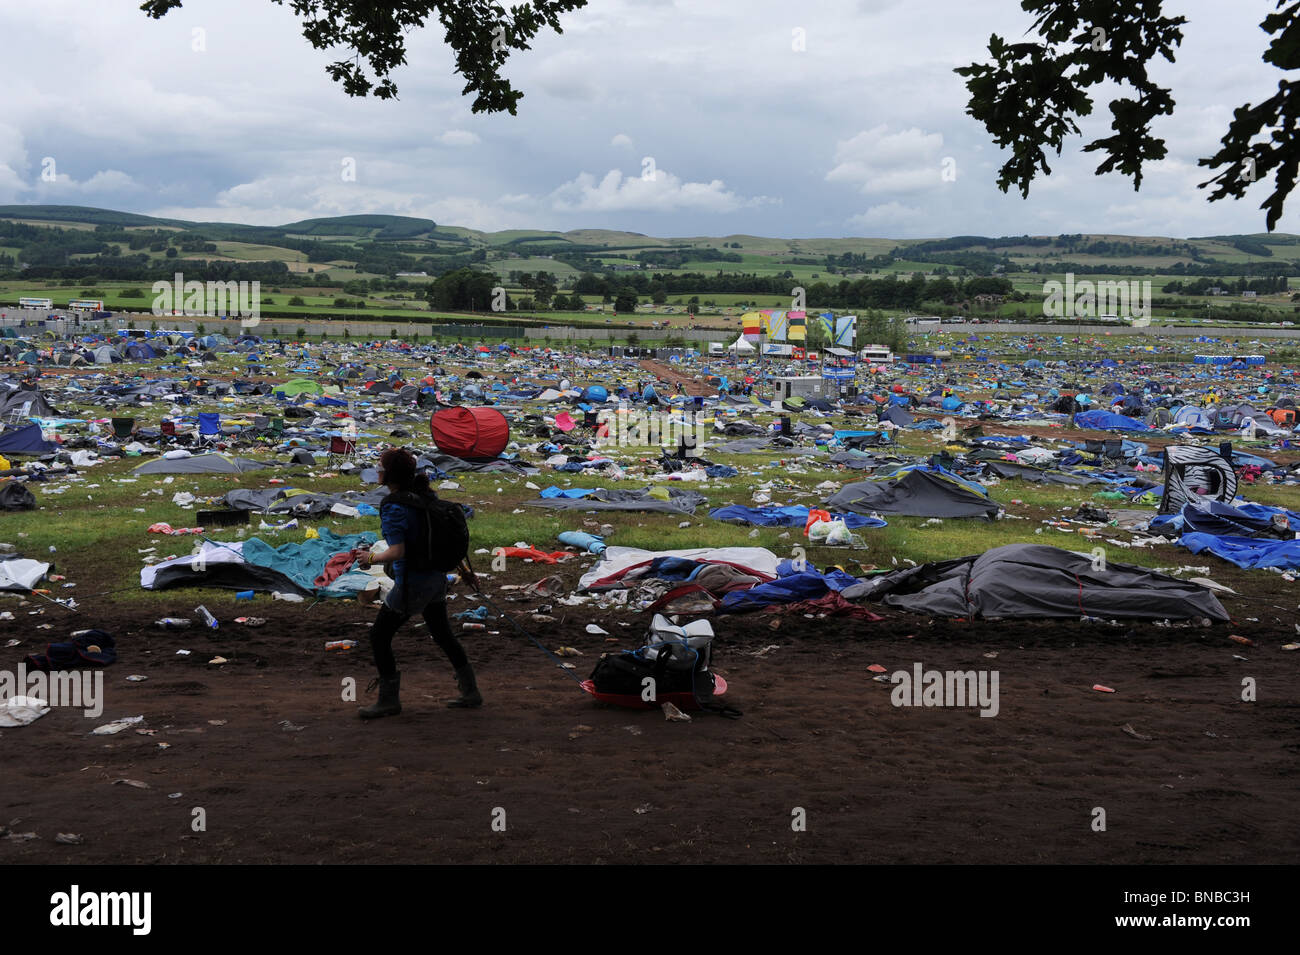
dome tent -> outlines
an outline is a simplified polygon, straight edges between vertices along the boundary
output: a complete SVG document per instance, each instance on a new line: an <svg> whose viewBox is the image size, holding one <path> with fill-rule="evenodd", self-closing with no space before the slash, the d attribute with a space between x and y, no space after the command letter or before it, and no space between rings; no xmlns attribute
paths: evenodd
<svg viewBox="0 0 1300 955"><path fill-rule="evenodd" d="M509 438L509 425L505 416L495 409L484 407L467 408L462 407L440 409L431 416L430 427L433 440L438 449L446 454L468 460L494 458L504 449Z"/></svg>

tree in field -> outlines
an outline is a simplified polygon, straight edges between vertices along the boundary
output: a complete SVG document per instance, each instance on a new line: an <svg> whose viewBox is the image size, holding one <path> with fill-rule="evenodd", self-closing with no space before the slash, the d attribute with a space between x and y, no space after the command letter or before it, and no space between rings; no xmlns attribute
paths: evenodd
<svg viewBox="0 0 1300 955"><path fill-rule="evenodd" d="M444 40L456 55L456 71L467 80L461 94L474 94L473 112L515 112L521 95L500 72L511 51L530 49L528 41L547 26L560 34L559 14L585 7L587 0L534 0L507 9L492 0L274 0L288 5L301 20L303 37L317 50L342 48L352 55L332 63L325 69L350 97L396 98L398 89L388 74L406 62L406 35L435 16L445 29ZM155 20L182 6L184 0L146 0L140 9Z"/></svg>
<svg viewBox="0 0 1300 955"><path fill-rule="evenodd" d="M435 310L461 310L484 311L490 310L493 296L493 289L499 283L495 273L480 272L466 267L444 274L426 287L426 297Z"/></svg>
<svg viewBox="0 0 1300 955"><path fill-rule="evenodd" d="M618 292L614 302L614 311L619 314L629 313L630 314L635 312L637 304L637 294L634 288L628 287L623 287Z"/></svg>
<svg viewBox="0 0 1300 955"><path fill-rule="evenodd" d="M1186 17L1164 17L1161 0L1020 0L1023 9L1036 15L1032 29L1039 36L1026 42L1010 43L994 34L988 44L993 61L957 68L971 94L966 111L985 126L997 144L1013 153L1000 169L997 184L1005 192L1014 184L1026 197L1034 177L1051 174L1045 150L1054 149L1059 156L1066 136L1081 133L1075 119L1092 114L1093 101L1086 91L1107 84L1130 87L1134 95L1117 97L1110 104L1112 134L1085 144L1084 152L1099 152L1104 158L1095 171L1098 176L1115 170L1133 179L1135 190L1140 189L1144 163L1163 159L1168 151L1164 140L1153 135L1151 125L1158 116L1172 114L1175 104L1170 89L1159 86L1148 73L1148 64L1160 57L1174 63ZM1216 153L1197 163L1217 173L1199 188L1214 187L1208 199L1241 198L1255 181L1273 174L1273 192L1262 202L1268 231L1272 231L1300 173L1300 83L1295 76L1279 79L1277 93L1259 104L1237 107ZM1300 1L1278 0L1277 9L1259 24L1272 38L1262 60L1286 72L1300 70Z"/></svg>

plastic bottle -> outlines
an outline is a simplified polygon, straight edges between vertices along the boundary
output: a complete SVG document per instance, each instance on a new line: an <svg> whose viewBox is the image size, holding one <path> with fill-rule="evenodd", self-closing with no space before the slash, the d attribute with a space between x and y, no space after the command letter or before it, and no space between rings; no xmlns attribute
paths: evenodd
<svg viewBox="0 0 1300 955"><path fill-rule="evenodd" d="M187 618L174 618L168 617L156 621L157 625L169 630L176 630L189 628L192 624L191 620Z"/></svg>
<svg viewBox="0 0 1300 955"><path fill-rule="evenodd" d="M329 651L350 650L357 646L357 640L345 639L327 642L324 650Z"/></svg>
<svg viewBox="0 0 1300 955"><path fill-rule="evenodd" d="M219 621L209 612L205 606L201 605L195 608L195 613L199 615L207 626L213 629L219 629Z"/></svg>

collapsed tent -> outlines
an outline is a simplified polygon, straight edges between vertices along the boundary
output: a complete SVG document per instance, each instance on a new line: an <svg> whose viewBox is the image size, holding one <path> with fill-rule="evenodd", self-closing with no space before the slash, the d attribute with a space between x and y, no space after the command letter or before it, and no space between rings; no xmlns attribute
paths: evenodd
<svg viewBox="0 0 1300 955"><path fill-rule="evenodd" d="M671 551L651 551L626 547L608 547L599 562L582 576L579 582L579 590L595 591L632 587L642 579L662 573L666 562L673 561L694 565L689 573L677 573L673 579L686 580L703 572L704 565L730 568L759 583L776 579L781 559L767 549L747 547L705 548Z"/></svg>
<svg viewBox="0 0 1300 955"><path fill-rule="evenodd" d="M1159 508L1159 515L1179 513L1187 503L1207 497L1218 502L1230 502L1236 495L1238 480L1230 460L1219 451L1203 447L1190 445L1171 445L1165 449L1163 469L1164 491Z"/></svg>
<svg viewBox="0 0 1300 955"><path fill-rule="evenodd" d="M204 540L198 555L186 555L141 569L141 586L146 589L158 590L179 586L204 586L240 590L269 590L319 596L352 596L376 582L373 575L349 568L322 587L316 584L336 556L374 543L378 537L371 532L342 536L323 527L318 530L318 538L273 547L258 538L229 542Z"/></svg>
<svg viewBox="0 0 1300 955"><path fill-rule="evenodd" d="M250 459L214 453L192 456L164 457L146 462L135 469L136 474L200 474L207 473L230 474L268 468L271 464Z"/></svg>
<svg viewBox="0 0 1300 955"><path fill-rule="evenodd" d="M716 520L732 523L764 527L796 527L803 528L807 526L810 508L800 505L789 506L745 507L738 504L711 509L709 516ZM842 520L849 529L887 527L885 521L855 513L831 514L832 520Z"/></svg>
<svg viewBox="0 0 1300 955"><path fill-rule="evenodd" d="M877 601L907 611L935 616L978 618L1067 618L1084 616L1149 620L1206 618L1223 623L1230 618L1214 594L1204 587L1133 565L1110 563L1096 570L1091 556L1035 544L1012 544L992 549L980 555L929 563L873 577L842 591L844 599Z"/></svg>
<svg viewBox="0 0 1300 955"><path fill-rule="evenodd" d="M1102 410L1095 410L1077 413L1074 417L1076 427L1099 430L1119 430L1140 431L1151 430L1144 422L1123 415Z"/></svg>
<svg viewBox="0 0 1300 955"><path fill-rule="evenodd" d="M796 569L791 561L783 561L779 569L780 575L776 580L759 584L745 590L728 593L722 600L718 609L724 613L740 613L764 609L773 605L792 604L824 597L828 593L841 593L857 583L857 579L842 570L831 569L824 573L818 571L809 564L805 564L802 570Z"/></svg>
<svg viewBox="0 0 1300 955"><path fill-rule="evenodd" d="M549 488L543 491L540 499L524 502L525 506L541 507L559 510L592 511L627 511L673 513L693 515L697 507L708 500L699 492L674 488L654 487L642 489L569 489Z"/></svg>
<svg viewBox="0 0 1300 955"><path fill-rule="evenodd" d="M60 416L58 412L38 389L17 389L0 399L0 417L9 418L15 416L26 418L31 416L51 418Z"/></svg>
<svg viewBox="0 0 1300 955"><path fill-rule="evenodd" d="M471 460L493 458L500 454L509 440L509 424L502 412L486 407L455 407L442 409L434 413L430 420L431 435L438 450L454 457Z"/></svg>
<svg viewBox="0 0 1300 955"><path fill-rule="evenodd" d="M992 519L999 513L1000 506L961 483L926 468L916 468L906 472L902 477L880 482L866 481L846 485L827 500L825 506L828 511L846 510L862 514L880 513L907 516L949 518L976 517Z"/></svg>
<svg viewBox="0 0 1300 955"><path fill-rule="evenodd" d="M241 511L253 511L269 514L291 514L301 516L318 516L329 512L338 505L355 508L364 504L370 509L361 511L373 515L388 491L383 488L376 488L361 494L350 491L339 493L321 493L292 488L266 488L262 489L234 489L224 495L223 502L226 508Z"/></svg>
<svg viewBox="0 0 1300 955"><path fill-rule="evenodd" d="M40 424L33 424L0 433L0 454L45 454L58 450L58 444L45 440Z"/></svg>

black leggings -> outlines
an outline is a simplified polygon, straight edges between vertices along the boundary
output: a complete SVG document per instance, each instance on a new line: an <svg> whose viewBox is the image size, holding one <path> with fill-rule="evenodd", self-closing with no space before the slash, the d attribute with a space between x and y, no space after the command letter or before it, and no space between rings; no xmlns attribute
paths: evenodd
<svg viewBox="0 0 1300 955"><path fill-rule="evenodd" d="M409 615L397 612L385 605L381 608L371 629L370 636L375 663L381 677L392 678L398 673L392 648L392 641L398 629L409 619ZM430 634L435 642L446 654L454 669L459 670L468 665L468 659L463 647L451 631L447 617L445 600L428 603L422 613Z"/></svg>

